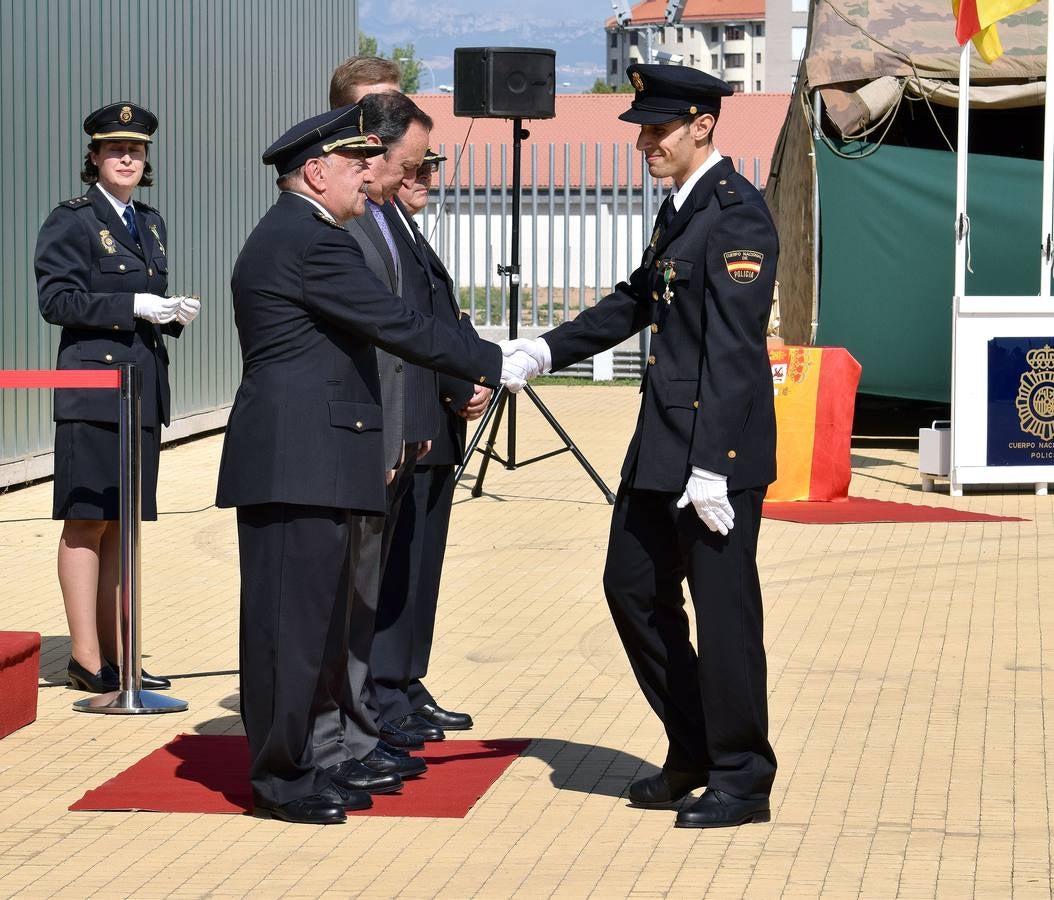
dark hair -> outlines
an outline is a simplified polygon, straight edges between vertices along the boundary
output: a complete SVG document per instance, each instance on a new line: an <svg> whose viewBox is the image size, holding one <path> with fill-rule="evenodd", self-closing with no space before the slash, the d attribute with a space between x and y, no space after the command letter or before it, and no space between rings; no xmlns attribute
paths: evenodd
<svg viewBox="0 0 1054 900"><path fill-rule="evenodd" d="M346 60L335 69L331 78L329 97L331 110L354 103L353 96L357 87L386 83L401 84L401 72L399 67L394 61L374 56L356 56Z"/></svg>
<svg viewBox="0 0 1054 900"><path fill-rule="evenodd" d="M93 141L88 144L80 177L81 181L86 184L95 184L98 180L98 167L91 161L91 153L100 153L101 141ZM152 187L154 183L152 166L147 157L144 166L143 175L138 184L139 187ZM149 154L149 144L144 143L145 153Z"/></svg>
<svg viewBox="0 0 1054 900"><path fill-rule="evenodd" d="M362 129L365 134L376 134L384 145L394 144L403 138L412 123L417 122L430 132L433 127L433 119L404 94L389 91L383 93L366 95L360 102L362 117Z"/></svg>

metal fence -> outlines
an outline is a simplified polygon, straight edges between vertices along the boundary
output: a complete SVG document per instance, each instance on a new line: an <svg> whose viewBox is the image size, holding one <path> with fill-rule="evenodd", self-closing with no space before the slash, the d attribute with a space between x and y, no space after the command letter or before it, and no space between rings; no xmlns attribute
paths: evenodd
<svg viewBox="0 0 1054 900"><path fill-rule="evenodd" d="M649 175L642 156L631 144L553 144L524 146L521 206L521 325L547 327L565 321L603 297L637 266L667 187ZM440 165L438 184L421 216L422 228L442 258L460 292L462 308L470 311L477 326L507 326L510 320L508 279L497 274L498 263L508 263L511 232L511 153L505 144L439 148L449 159ZM737 159L738 170L761 188L761 159ZM454 166L484 174L482 185L462 185ZM599 172L611 173L611 178L596 178Z"/></svg>

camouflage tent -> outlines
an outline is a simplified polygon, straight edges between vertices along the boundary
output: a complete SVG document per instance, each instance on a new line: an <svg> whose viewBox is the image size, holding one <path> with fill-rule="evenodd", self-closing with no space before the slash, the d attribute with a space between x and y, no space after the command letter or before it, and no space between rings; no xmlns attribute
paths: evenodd
<svg viewBox="0 0 1054 900"><path fill-rule="evenodd" d="M861 259L870 271L900 271L909 265L913 242L884 239L891 230L909 234L917 219L912 209L899 209L901 217L876 236L874 222L882 219L886 198L859 199L852 216L841 215L846 192L897 156L899 167L930 172L943 193L939 201L932 197L934 215L947 196L945 165L953 166L959 59L950 0L812 0L808 47L800 65L797 87L774 154L766 195L779 225L782 247L779 272L783 335L790 342L850 343L824 327L831 310L854 301L845 294L856 294L858 304L871 303L865 292L839 285L838 298L829 297L822 273L828 268L823 253L814 254L814 238L823 250L834 241L844 250L844 233L824 242L827 227L814 229L814 188L820 171L818 194L821 224L835 220L861 226ZM1004 56L988 66L974 53L971 71L971 110L1006 112L1001 130L1029 132L1010 148L984 146L982 153L1027 156L1038 108L1044 101L1046 3L1042 3L999 23ZM896 395L942 399L946 389L945 360L951 349L931 357L924 388L910 371L899 378L880 377L878 388L865 362L862 390L890 394L896 381ZM932 303L932 323L946 334L950 325L950 273L946 295L906 298L914 311ZM890 355L883 342L903 342L903 322L889 336L870 330L866 341L878 357L870 369L873 376ZM932 183L902 185L895 197L926 195ZM824 171L836 172L839 195L824 191ZM949 211L946 230L949 259L953 249ZM916 137L921 127L932 132L930 144ZM1021 172L1023 191L1039 191ZM940 278L930 284L930 294L944 291ZM971 132L971 157L978 151ZM884 182L871 180L880 193ZM851 308L844 315L861 319ZM845 163L855 155L860 164Z"/></svg>

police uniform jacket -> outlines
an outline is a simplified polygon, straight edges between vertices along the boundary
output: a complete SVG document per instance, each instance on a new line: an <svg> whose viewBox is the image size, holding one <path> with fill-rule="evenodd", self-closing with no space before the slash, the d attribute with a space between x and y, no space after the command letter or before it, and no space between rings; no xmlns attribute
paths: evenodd
<svg viewBox="0 0 1054 900"><path fill-rule="evenodd" d="M727 476L729 490L766 486L775 479L775 422L771 374L765 338L774 285L778 248L776 231L760 193L724 158L701 177L666 229L658 226L639 268L609 296L544 336L551 350L554 371L615 345L648 326L651 331L651 349L641 389L643 395L639 416L622 471L622 478L635 489L681 492L693 466Z"/></svg>
<svg viewBox="0 0 1054 900"><path fill-rule="evenodd" d="M283 192L248 238L236 262L232 278L234 311L243 358L243 376L229 419L220 468L217 505L223 507L268 503L316 505L379 513L386 511L385 462L383 451L381 400L374 345L413 362L443 369L482 384L499 384L502 365L500 348L480 339L464 321L451 327L409 309L382 286L367 267L361 249L344 228L328 219L305 198Z"/></svg>
<svg viewBox="0 0 1054 900"><path fill-rule="evenodd" d="M62 327L57 363L58 369L108 369L123 363L135 363L142 374L141 421L145 428L169 423L170 395L168 376L169 358L161 335L180 336L184 326L174 322L160 327L133 316L135 293L165 294L167 286L167 237L165 223L158 211L136 200L133 204L141 245L137 244L107 198L94 184L83 196L62 202L49 215L39 232L35 260L39 307L45 321ZM119 405L113 391L89 389L59 389L55 391L54 420L81 420L117 423Z"/></svg>

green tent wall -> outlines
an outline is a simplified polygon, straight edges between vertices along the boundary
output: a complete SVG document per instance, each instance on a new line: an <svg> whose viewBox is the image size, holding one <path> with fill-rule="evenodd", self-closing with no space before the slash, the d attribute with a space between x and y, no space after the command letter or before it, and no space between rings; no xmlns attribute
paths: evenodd
<svg viewBox="0 0 1054 900"><path fill-rule="evenodd" d="M950 398L952 300L954 273L955 154L885 145L866 158L842 159L822 142L815 142L817 173L820 189L821 249L818 345L845 346L862 365L861 393L945 402ZM968 295L1036 295L1039 281L1041 165L1040 161L970 154L968 211L971 221L971 273L967 277Z"/></svg>

